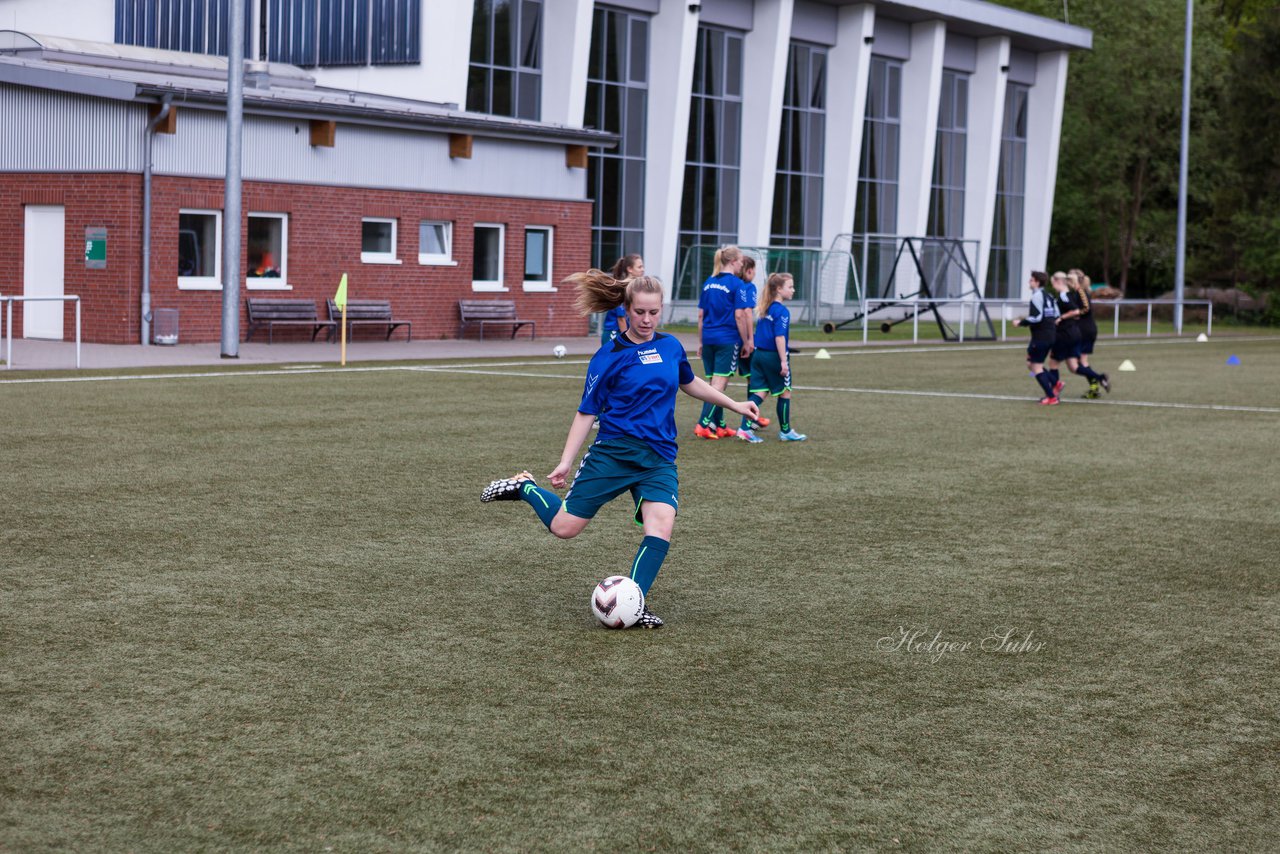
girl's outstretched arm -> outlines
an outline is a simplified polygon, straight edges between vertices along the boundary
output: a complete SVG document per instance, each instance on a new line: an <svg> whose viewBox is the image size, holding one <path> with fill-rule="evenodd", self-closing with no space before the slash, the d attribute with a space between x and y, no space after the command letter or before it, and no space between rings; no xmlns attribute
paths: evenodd
<svg viewBox="0 0 1280 854"><path fill-rule="evenodd" d="M756 404L750 401L738 402L713 387L703 379L695 376L692 382L680 386L681 390L692 397L730 410L755 420L759 418L759 410Z"/></svg>
<svg viewBox="0 0 1280 854"><path fill-rule="evenodd" d="M548 479L553 488L561 489L565 487L568 475L579 450L590 433L595 419L594 415L576 412L570 428L560 462L554 470L549 474Z"/></svg>

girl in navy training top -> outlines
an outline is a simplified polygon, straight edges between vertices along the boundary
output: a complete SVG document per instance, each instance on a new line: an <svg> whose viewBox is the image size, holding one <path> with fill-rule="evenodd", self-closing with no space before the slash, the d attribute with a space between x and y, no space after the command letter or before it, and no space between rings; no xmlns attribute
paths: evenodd
<svg viewBox="0 0 1280 854"><path fill-rule="evenodd" d="M613 309L604 313L601 328L601 343L605 344L617 337L619 333L625 331L626 313L625 307L620 305ZM643 260L639 254L629 254L618 259L609 274L616 280L623 280L643 276L645 271Z"/></svg>
<svg viewBox="0 0 1280 854"><path fill-rule="evenodd" d="M1065 384L1060 378L1059 367L1064 362L1069 371L1085 377L1091 385L1102 383L1103 377L1079 361L1082 339L1078 320L1084 313L1086 304L1080 292L1072 288L1066 273L1059 271L1052 275L1052 285L1057 293L1059 313L1056 338L1051 351L1049 371L1054 381L1054 394L1059 395Z"/></svg>
<svg viewBox="0 0 1280 854"><path fill-rule="evenodd" d="M742 251L737 246L724 246L715 252L713 275L704 282L699 299L698 327L700 344L699 352L703 360L705 376L712 387L723 393L730 377L737 373L739 356L749 357L754 345L750 327L753 302L749 302L746 285L738 276L744 260ZM735 436L737 431L720 425L716 418L714 404L706 403L693 433L700 438L716 439Z"/></svg>
<svg viewBox="0 0 1280 854"><path fill-rule="evenodd" d="M583 315L625 304L629 329L598 350L589 363L582 398L572 422L559 463L548 476L551 487L564 489L576 455L599 416L599 435L581 461L570 490L562 501L556 493L538 486L528 471L491 483L482 492L481 501L522 500L531 505L543 524L556 536L565 540L579 535L602 506L627 490L636 503L635 519L645 533L629 573L647 596L667 554L678 506L676 455L675 393L678 388L693 397L755 419L760 414L755 402L736 402L694 374L679 339L656 331L663 305L662 285L651 276L620 281L596 269L564 280L578 287L577 306ZM664 623L646 607L636 626L656 629Z"/></svg>
<svg viewBox="0 0 1280 854"><path fill-rule="evenodd" d="M794 297L795 287L793 277L788 273L775 273L768 278L763 298L760 302L760 316L755 329L755 350L752 357L749 385L750 401L759 406L770 393L776 396L781 441L804 441L808 436L796 432L790 425L791 388L788 350L790 314L784 303ZM745 416L737 434L738 439L752 443L764 442L755 433L749 420Z"/></svg>
<svg viewBox="0 0 1280 854"><path fill-rule="evenodd" d="M1030 308L1028 316L1013 320L1014 326L1028 326L1031 331L1031 340L1027 347L1026 361L1029 370L1045 393L1039 401L1039 405L1057 405L1059 401L1050 372L1045 369L1044 365L1057 337L1058 301L1055 295L1050 295L1044 290L1048 282L1048 275L1041 271L1032 271L1029 283L1031 290Z"/></svg>

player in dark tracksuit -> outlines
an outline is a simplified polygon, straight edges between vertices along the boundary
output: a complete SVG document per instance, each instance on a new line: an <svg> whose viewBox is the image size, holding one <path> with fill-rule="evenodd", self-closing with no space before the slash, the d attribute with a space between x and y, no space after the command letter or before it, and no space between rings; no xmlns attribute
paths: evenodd
<svg viewBox="0 0 1280 854"><path fill-rule="evenodd" d="M1059 365L1065 362L1070 371L1086 378L1091 385L1102 382L1102 376L1080 362L1081 335L1078 320L1083 312L1083 302L1080 294L1070 287L1067 274L1058 272L1053 274L1052 281L1056 292L1060 314L1055 341L1051 353L1049 371L1053 379L1055 395L1061 392L1064 385L1059 375Z"/></svg>
<svg viewBox="0 0 1280 854"><path fill-rule="evenodd" d="M1027 348L1027 367L1046 394L1039 400L1039 405L1056 405L1060 402L1054 389L1054 381L1043 365L1056 340L1056 324L1059 315L1058 301L1044 290L1049 278L1043 271L1033 271L1029 283L1032 290L1028 316L1014 320L1014 326L1028 326L1031 331L1031 340Z"/></svg>
<svg viewBox="0 0 1280 854"><path fill-rule="evenodd" d="M1081 313L1077 323L1081 338L1078 359L1080 368L1079 373L1089 368L1089 357L1092 353L1097 336L1097 326L1092 309L1090 281L1081 270L1073 270L1069 272L1068 281L1072 292L1076 294L1081 304ZM1084 396L1087 400L1099 397L1099 388L1110 393L1110 383L1108 375L1104 373L1097 373L1097 379L1090 379L1089 389Z"/></svg>

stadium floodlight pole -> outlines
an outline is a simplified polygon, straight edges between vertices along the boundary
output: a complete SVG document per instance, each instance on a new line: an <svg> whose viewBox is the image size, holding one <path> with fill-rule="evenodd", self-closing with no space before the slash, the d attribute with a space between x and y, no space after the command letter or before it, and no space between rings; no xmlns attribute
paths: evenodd
<svg viewBox="0 0 1280 854"><path fill-rule="evenodd" d="M238 358L239 328L239 281L240 275L242 187L241 174L244 60L244 18L245 0L231 0L229 11L229 39L227 68L226 165L224 183L223 269L221 358Z"/></svg>
<svg viewBox="0 0 1280 854"><path fill-rule="evenodd" d="M1181 335L1183 330L1183 309L1184 305L1187 201L1189 133L1189 120L1191 101L1191 81L1193 0L1186 0L1186 17L1184 43L1184 74L1182 94L1181 135L1175 269L1175 295L1174 320L1175 334Z"/></svg>

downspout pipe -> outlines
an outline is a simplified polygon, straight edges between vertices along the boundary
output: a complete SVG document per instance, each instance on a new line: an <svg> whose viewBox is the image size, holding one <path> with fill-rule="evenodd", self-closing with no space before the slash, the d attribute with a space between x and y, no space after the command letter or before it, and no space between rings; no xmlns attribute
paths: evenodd
<svg viewBox="0 0 1280 854"><path fill-rule="evenodd" d="M140 330L142 347L149 346L152 315L150 285L151 240L152 165L152 144L155 128L168 118L171 108L172 94L164 94L161 103L161 108L155 117L147 123L144 134L142 252L142 271L140 305L141 317Z"/></svg>

